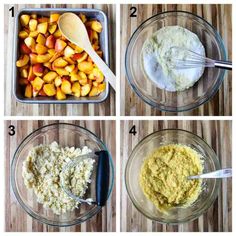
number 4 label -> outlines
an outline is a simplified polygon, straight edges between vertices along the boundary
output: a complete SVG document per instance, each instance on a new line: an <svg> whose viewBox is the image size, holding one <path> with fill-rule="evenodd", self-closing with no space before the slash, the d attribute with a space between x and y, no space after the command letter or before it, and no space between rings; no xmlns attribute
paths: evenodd
<svg viewBox="0 0 236 236"><path fill-rule="evenodd" d="M129 133L134 135L135 136L137 134L136 127L134 124L129 131Z"/></svg>

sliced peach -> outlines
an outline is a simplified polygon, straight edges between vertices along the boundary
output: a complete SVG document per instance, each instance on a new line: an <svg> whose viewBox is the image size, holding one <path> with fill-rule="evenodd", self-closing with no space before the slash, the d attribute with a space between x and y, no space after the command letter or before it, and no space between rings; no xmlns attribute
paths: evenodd
<svg viewBox="0 0 236 236"><path fill-rule="evenodd" d="M93 86L90 92L89 93L90 98L91 97L99 95L100 92L98 88Z"/></svg>
<svg viewBox="0 0 236 236"><path fill-rule="evenodd" d="M36 19L30 19L29 23L29 27L30 31L36 31L38 22Z"/></svg>
<svg viewBox="0 0 236 236"><path fill-rule="evenodd" d="M56 95L56 89L54 85L55 84L44 84L43 89L43 90L46 94L48 96L52 96Z"/></svg>
<svg viewBox="0 0 236 236"><path fill-rule="evenodd" d="M28 77L28 73L27 69L24 68L20 73L21 77L26 78Z"/></svg>
<svg viewBox="0 0 236 236"><path fill-rule="evenodd" d="M20 86L21 85L25 85L29 84L29 81L25 78L20 78L19 81Z"/></svg>
<svg viewBox="0 0 236 236"><path fill-rule="evenodd" d="M20 39L21 38L24 39L28 37L28 33L27 32L23 30L24 31L20 31L18 35Z"/></svg>
<svg viewBox="0 0 236 236"><path fill-rule="evenodd" d="M102 83L98 85L98 90L99 88L100 93L104 91L106 87L106 83Z"/></svg>
<svg viewBox="0 0 236 236"><path fill-rule="evenodd" d="M62 81L61 88L62 92L66 94L71 94L72 92L71 88L71 84L68 80L64 79Z"/></svg>
<svg viewBox="0 0 236 236"><path fill-rule="evenodd" d="M68 63L72 65L76 63L76 62L69 57L64 57L62 58L68 62Z"/></svg>
<svg viewBox="0 0 236 236"><path fill-rule="evenodd" d="M82 53L84 50L78 46L70 42L67 44L77 52L75 53Z"/></svg>
<svg viewBox="0 0 236 236"><path fill-rule="evenodd" d="M56 72L54 71L49 71L45 76L44 74L43 80L47 83L52 83L54 79L58 76Z"/></svg>
<svg viewBox="0 0 236 236"><path fill-rule="evenodd" d="M74 64L70 65L68 65L64 68L70 73L74 70L75 66Z"/></svg>
<svg viewBox="0 0 236 236"><path fill-rule="evenodd" d="M66 47L64 51L64 55L65 57L69 57L73 55L75 52L70 46L66 46Z"/></svg>
<svg viewBox="0 0 236 236"><path fill-rule="evenodd" d="M60 76L57 76L54 81L55 86L57 87L61 86L62 82L62 80Z"/></svg>
<svg viewBox="0 0 236 236"><path fill-rule="evenodd" d="M80 82L74 82L72 85L72 92L75 93L79 93L80 94L81 87L79 83Z"/></svg>
<svg viewBox="0 0 236 236"><path fill-rule="evenodd" d="M38 63L36 64L34 64L33 67L33 73L37 76L42 76L44 71L44 66L42 64Z"/></svg>
<svg viewBox="0 0 236 236"><path fill-rule="evenodd" d="M31 53L31 49L27 47L27 46L23 41L20 45L20 49L21 53L26 54L30 54Z"/></svg>
<svg viewBox="0 0 236 236"><path fill-rule="evenodd" d="M51 62L51 63L55 61L56 59L62 55L62 52L56 52L51 58L49 62Z"/></svg>
<svg viewBox="0 0 236 236"><path fill-rule="evenodd" d="M49 20L50 19L46 17L42 17L38 19L38 22L41 23L47 23Z"/></svg>
<svg viewBox="0 0 236 236"><path fill-rule="evenodd" d="M48 52L47 54L41 55L37 55L37 59L38 63L45 63L49 61L51 59L52 55L51 56Z"/></svg>
<svg viewBox="0 0 236 236"><path fill-rule="evenodd" d="M88 79L86 78L81 78L80 77L79 82L81 85L86 85L88 83Z"/></svg>
<svg viewBox="0 0 236 236"><path fill-rule="evenodd" d="M60 38L62 35L59 29L57 29L54 34L53 34L55 38Z"/></svg>
<svg viewBox="0 0 236 236"><path fill-rule="evenodd" d="M46 34L48 27L48 23L46 22L44 22L37 25L37 30L39 33Z"/></svg>
<svg viewBox="0 0 236 236"><path fill-rule="evenodd" d="M90 86L91 85L87 84L81 87L81 96L85 96L89 94L90 90Z"/></svg>
<svg viewBox="0 0 236 236"><path fill-rule="evenodd" d="M52 13L51 15L50 13L50 17L49 21L50 23L55 22L57 22L60 16L60 14L56 13Z"/></svg>
<svg viewBox="0 0 236 236"><path fill-rule="evenodd" d="M30 15L24 14L20 16L20 22L22 26L27 26L30 20Z"/></svg>
<svg viewBox="0 0 236 236"><path fill-rule="evenodd" d="M97 51L99 48L99 46L95 44L92 45L92 46L95 51Z"/></svg>
<svg viewBox="0 0 236 236"><path fill-rule="evenodd" d="M80 13L79 16L82 22L85 23L87 20L86 16L84 14Z"/></svg>
<svg viewBox="0 0 236 236"><path fill-rule="evenodd" d="M54 62L53 62L55 67L61 67L63 68L69 63L62 58L62 57L57 58Z"/></svg>
<svg viewBox="0 0 236 236"><path fill-rule="evenodd" d="M33 93L32 86L31 84L27 84L27 85L25 89L25 97L30 98L32 98Z"/></svg>
<svg viewBox="0 0 236 236"><path fill-rule="evenodd" d="M31 37L27 37L24 41L27 47L31 49L32 51L35 47L35 43L36 45L35 39Z"/></svg>
<svg viewBox="0 0 236 236"><path fill-rule="evenodd" d="M37 37L36 41L38 44L45 45L46 41L46 38L44 36L44 34L43 36L40 32Z"/></svg>
<svg viewBox="0 0 236 236"><path fill-rule="evenodd" d="M48 31L51 33L49 34L53 34L56 30L57 28L57 24L50 24L48 28Z"/></svg>
<svg viewBox="0 0 236 236"><path fill-rule="evenodd" d="M51 49L53 49L55 45L56 39L53 35L51 35L47 37L46 42L46 46Z"/></svg>
<svg viewBox="0 0 236 236"><path fill-rule="evenodd" d="M97 32L100 33L101 33L102 29L102 26L100 22L98 21L93 20L92 22L91 20L91 27L90 25L91 29L92 29Z"/></svg>
<svg viewBox="0 0 236 236"><path fill-rule="evenodd" d="M91 72L93 69L93 64L90 62L84 61L80 63L78 63L78 69L83 72L87 74L91 73Z"/></svg>
<svg viewBox="0 0 236 236"><path fill-rule="evenodd" d="M37 58L37 54L34 53L30 53L30 64L32 65L38 63Z"/></svg>
<svg viewBox="0 0 236 236"><path fill-rule="evenodd" d="M43 64L44 66L50 70L52 70L52 66L50 62L47 62Z"/></svg>
<svg viewBox="0 0 236 236"><path fill-rule="evenodd" d="M34 31L29 33L29 37L36 38L38 35L39 34L38 31Z"/></svg>
<svg viewBox="0 0 236 236"><path fill-rule="evenodd" d="M35 49L38 54L45 54L48 50L46 46L45 48L45 46L40 44L36 44Z"/></svg>
<svg viewBox="0 0 236 236"><path fill-rule="evenodd" d="M79 81L80 79L80 77L77 73L73 72L69 75L72 76L70 78L71 82Z"/></svg>
<svg viewBox="0 0 236 236"><path fill-rule="evenodd" d="M94 76L96 79L96 81L100 83L103 82L104 78L104 76L101 71L97 68L96 67L92 69L94 70L92 72Z"/></svg>
<svg viewBox="0 0 236 236"><path fill-rule="evenodd" d="M30 66L29 69L28 73L28 77L27 80L30 81L34 80L35 76L36 77L34 73L33 72L33 66Z"/></svg>
<svg viewBox="0 0 236 236"><path fill-rule="evenodd" d="M34 19L38 20L37 19L37 14L31 14L31 18Z"/></svg>
<svg viewBox="0 0 236 236"><path fill-rule="evenodd" d="M40 78L40 77L36 77L31 83L33 87L34 90L36 91L40 91L43 86L44 82L45 81Z"/></svg>
<svg viewBox="0 0 236 236"><path fill-rule="evenodd" d="M95 81L91 84L93 84L93 86L98 87L99 83Z"/></svg>
<svg viewBox="0 0 236 236"><path fill-rule="evenodd" d="M82 53L78 55L80 56L77 58L77 63L80 63L86 60L88 56L89 55L85 52Z"/></svg>
<svg viewBox="0 0 236 236"><path fill-rule="evenodd" d="M66 96L64 92L63 93L60 87L57 87L57 89L56 96L57 100L65 100L66 98Z"/></svg>
<svg viewBox="0 0 236 236"><path fill-rule="evenodd" d="M53 49L48 49L48 53L52 55L53 55L57 52L54 51L56 50L52 48Z"/></svg>
<svg viewBox="0 0 236 236"><path fill-rule="evenodd" d="M25 54L24 55L23 54L17 62L16 63L17 68L18 67L22 67L26 65L27 65L27 64L29 61L29 56Z"/></svg>
<svg viewBox="0 0 236 236"><path fill-rule="evenodd" d="M88 79L92 80L96 80L96 76L95 78L93 73L92 73L88 75Z"/></svg>
<svg viewBox="0 0 236 236"><path fill-rule="evenodd" d="M55 44L55 48L56 52L61 52L67 45L68 44L64 41L60 39L57 39Z"/></svg>

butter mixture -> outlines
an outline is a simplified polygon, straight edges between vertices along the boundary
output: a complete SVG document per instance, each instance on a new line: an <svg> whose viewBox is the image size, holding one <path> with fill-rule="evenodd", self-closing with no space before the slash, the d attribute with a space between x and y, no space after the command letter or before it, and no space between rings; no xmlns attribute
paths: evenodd
<svg viewBox="0 0 236 236"><path fill-rule="evenodd" d="M200 179L190 180L187 179L188 176L201 174L203 170L203 167L200 154L193 149L187 146L178 144L169 144L171 145L162 146L153 152L144 162L141 168L139 179L141 188L146 197L154 204L159 211L163 212L167 212L168 209L175 207L182 207L184 208L190 206L198 197L201 192L201 186L202 182Z"/></svg>
<svg viewBox="0 0 236 236"><path fill-rule="evenodd" d="M205 70L203 66L195 68L183 69L176 69L169 63L172 55L169 52L171 47L178 47L187 49L199 54L202 56L205 56L205 51L204 47L199 39L197 35L186 29L182 27L178 26L166 26L155 32L150 38L146 39L142 49L141 58L141 62L143 71L147 78L154 82L156 86L162 89L173 92L178 91L182 91L187 89L191 87L199 80ZM186 59L186 52L178 52L177 58L182 60Z"/></svg>
<svg viewBox="0 0 236 236"><path fill-rule="evenodd" d="M88 147L84 146L82 149L73 147L61 147L55 141L49 145L39 145L31 149L26 159L23 163L22 174L24 181L24 183L28 189L33 189L39 203L43 204L46 209L50 208L55 214L60 215L74 210L78 207L79 203L68 196L64 191L60 182L62 170L68 163L81 155L84 155L93 152ZM73 176L71 176L71 181L67 181L67 188L71 189L72 193L82 198L86 192L88 185L91 181L90 178L92 173L94 160L88 158L81 161L79 166L75 168Z"/></svg>

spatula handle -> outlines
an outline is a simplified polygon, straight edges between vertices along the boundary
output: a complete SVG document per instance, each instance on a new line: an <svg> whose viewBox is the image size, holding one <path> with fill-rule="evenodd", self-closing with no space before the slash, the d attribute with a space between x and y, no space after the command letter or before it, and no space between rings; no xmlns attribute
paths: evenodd
<svg viewBox="0 0 236 236"><path fill-rule="evenodd" d="M97 155L98 155L97 175L96 178L96 202L98 206L104 206L106 203L108 197L109 185L110 168L109 163L109 156L108 152L103 150L95 153Z"/></svg>

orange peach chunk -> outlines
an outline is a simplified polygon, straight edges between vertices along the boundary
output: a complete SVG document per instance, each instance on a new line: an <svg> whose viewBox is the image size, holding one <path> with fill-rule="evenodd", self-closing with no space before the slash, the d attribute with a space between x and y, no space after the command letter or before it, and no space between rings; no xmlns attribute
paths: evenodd
<svg viewBox="0 0 236 236"><path fill-rule="evenodd" d="M61 88L62 92L66 94L71 94L72 92L71 88L71 84L68 80L64 79L62 81Z"/></svg>
<svg viewBox="0 0 236 236"><path fill-rule="evenodd" d="M46 22L44 22L37 25L37 30L39 33L46 34L48 27L48 23Z"/></svg>
<svg viewBox="0 0 236 236"><path fill-rule="evenodd" d="M17 68L18 67L22 67L28 64L29 60L29 56L25 54L26 55L22 55L18 61L16 63Z"/></svg>
<svg viewBox="0 0 236 236"><path fill-rule="evenodd" d="M54 85L55 84L45 84L43 87L43 91L45 92L47 96L52 96L56 95L56 89Z"/></svg>
<svg viewBox="0 0 236 236"><path fill-rule="evenodd" d="M49 71L45 76L44 74L43 80L47 83L52 83L54 79L58 76L56 72L54 71Z"/></svg>
<svg viewBox="0 0 236 236"><path fill-rule="evenodd" d="M42 86L43 86L44 82L40 77L36 77L31 83L32 85L34 90L37 91L41 90Z"/></svg>
<svg viewBox="0 0 236 236"><path fill-rule="evenodd" d="M61 67L63 68L69 63L62 58L62 57L57 58L54 62L53 62L55 67Z"/></svg>
<svg viewBox="0 0 236 236"><path fill-rule="evenodd" d="M64 94L59 86L58 88L57 86L57 90L56 97L58 100L65 100L66 98L65 92Z"/></svg>
<svg viewBox="0 0 236 236"><path fill-rule="evenodd" d="M78 69L83 72L87 74L91 73L91 72L93 69L93 64L92 63L87 61L82 61L84 62L78 63Z"/></svg>
<svg viewBox="0 0 236 236"><path fill-rule="evenodd" d="M20 22L22 26L27 26L30 20L30 16L25 14L24 14L20 16Z"/></svg>
<svg viewBox="0 0 236 236"><path fill-rule="evenodd" d="M25 97L30 98L32 98L33 94L32 85L31 84L27 84L25 90Z"/></svg>

